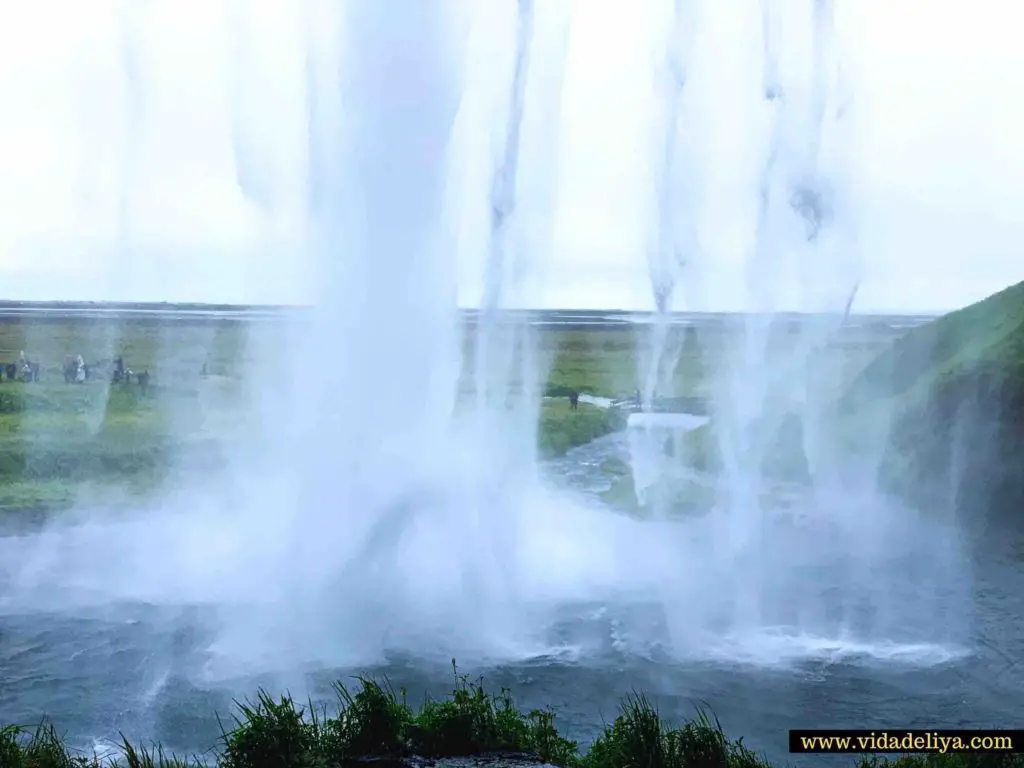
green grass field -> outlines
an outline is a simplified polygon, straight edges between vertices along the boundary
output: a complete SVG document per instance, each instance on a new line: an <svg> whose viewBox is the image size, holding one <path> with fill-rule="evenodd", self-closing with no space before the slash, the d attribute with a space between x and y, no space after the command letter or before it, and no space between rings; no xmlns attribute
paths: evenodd
<svg viewBox="0 0 1024 768"><path fill-rule="evenodd" d="M41 363L40 382L0 381L0 509L44 512L66 506L76 499L119 500L159 490L179 458L186 456L206 467L217 467L223 459L220 437L246 415L240 406L245 388L259 385L244 378L258 350L286 343L267 335L279 331L273 324L234 321L100 321L50 318L39 321L0 320L0 363L17 361L20 350ZM607 397L629 397L638 386L639 364L649 352L651 335L645 328L600 328L593 330L541 330L531 340L547 376L538 429L540 455L551 457L623 426L623 413L582 403L577 411L570 411L566 394L571 389ZM707 395L716 374L728 363L736 339L719 328L706 328L695 334L682 328L673 332L684 351L671 383L661 395ZM152 384L144 394L135 383L111 385L105 376L80 385L64 383L61 367L66 355L79 354L90 364L122 356L128 369L150 371ZM829 352L837 382L846 381L870 359L892 334L878 334L854 340ZM468 331L464 343L463 394L471 394L475 337Z"/></svg>

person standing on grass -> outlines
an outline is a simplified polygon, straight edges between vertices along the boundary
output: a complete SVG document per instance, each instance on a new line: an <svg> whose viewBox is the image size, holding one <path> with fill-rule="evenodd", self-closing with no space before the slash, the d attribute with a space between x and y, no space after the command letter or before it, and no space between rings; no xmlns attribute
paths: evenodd
<svg viewBox="0 0 1024 768"><path fill-rule="evenodd" d="M569 394L570 409L574 411L578 410L579 394L578 390L572 389Z"/></svg>
<svg viewBox="0 0 1024 768"><path fill-rule="evenodd" d="M80 353L76 358L76 366L75 379L76 383L84 383L86 376L86 369L83 356Z"/></svg>
<svg viewBox="0 0 1024 768"><path fill-rule="evenodd" d="M21 373L23 381L28 382L33 380L33 368L24 350L19 351L19 370Z"/></svg>

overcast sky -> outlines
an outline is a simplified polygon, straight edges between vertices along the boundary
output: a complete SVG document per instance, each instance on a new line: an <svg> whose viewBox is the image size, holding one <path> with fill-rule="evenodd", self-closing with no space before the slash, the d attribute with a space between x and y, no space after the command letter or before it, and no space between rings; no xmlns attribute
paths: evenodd
<svg viewBox="0 0 1024 768"><path fill-rule="evenodd" d="M8 8L0 30L0 291L3 298L263 302L301 302L309 296L303 249L308 223L307 70L309 2L274 0L37 0ZM1024 49L1020 48L1014 4L999 0L837 0L837 40L850 102L842 133L830 133L834 167L848 189L842 258L824 253L802 278L804 294L831 268L830 258L855 262L862 275L858 310L931 311L963 306L1024 277ZM660 104L655 73L673 0L538 0L536 49L525 118L521 206L542 258L525 300L545 307L651 307L646 261L652 237ZM745 303L744 273L757 220L750 207L768 126L756 105L761 51L759 14L751 0L689 0L695 9L686 112L692 183L701 204L690 208L700 280L680 308L738 308ZM485 91L507 75L514 35L510 0L451 0L468 23L464 106L450 151L479 158L488 144ZM415 58L381 46L382 89L416 88ZM468 305L480 294L472 263L460 277L460 299ZM560 24L570 17L567 57L562 62ZM460 193L486 196L479 182ZM806 0L778 0L788 11ZM559 95L557 73L564 62L564 83Z"/></svg>

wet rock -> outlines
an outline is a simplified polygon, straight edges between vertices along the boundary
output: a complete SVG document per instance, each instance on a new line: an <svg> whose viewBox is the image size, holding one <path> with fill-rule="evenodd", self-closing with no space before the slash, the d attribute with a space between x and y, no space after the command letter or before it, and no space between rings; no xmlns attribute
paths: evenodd
<svg viewBox="0 0 1024 768"><path fill-rule="evenodd" d="M620 477L631 473L631 468L627 462L617 457L612 457L601 462L600 469L603 474Z"/></svg>
<svg viewBox="0 0 1024 768"><path fill-rule="evenodd" d="M634 479L630 471L614 478L610 487L599 495L603 502L613 508L632 516L644 518L653 516L657 511L671 517L690 517L701 516L710 512L714 505L716 496L716 488L698 479L663 480L659 487L649 488L642 494L644 502L638 498Z"/></svg>
<svg viewBox="0 0 1024 768"><path fill-rule="evenodd" d="M354 766L372 766L376 768L545 768L556 768L530 753L504 752L497 752L471 757L445 758L427 758L416 756L401 758L369 757L353 760L348 764Z"/></svg>
<svg viewBox="0 0 1024 768"><path fill-rule="evenodd" d="M546 763L536 756L528 753L498 753L479 757L442 759L433 764L438 768L482 768L486 766L490 768L556 768L550 764Z"/></svg>

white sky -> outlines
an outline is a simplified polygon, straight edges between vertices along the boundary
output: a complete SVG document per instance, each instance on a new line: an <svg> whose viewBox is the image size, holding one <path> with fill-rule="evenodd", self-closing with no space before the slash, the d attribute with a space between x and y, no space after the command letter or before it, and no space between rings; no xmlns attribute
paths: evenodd
<svg viewBox="0 0 1024 768"><path fill-rule="evenodd" d="M36 0L7 6L0 27L0 291L3 298L287 302L304 300L301 243L305 236L306 117L303 18L296 0ZM1018 41L1016 5L1005 0L837 0L839 25L853 96L846 161L856 204L856 253L864 275L857 310L929 311L959 307L1024 278L1024 55ZM526 300L543 306L650 307L646 264L654 186L651 156L658 123L652 70L671 0L578 0L574 10L563 96L560 140L547 156L558 158L556 174L525 173L524 209L549 212L553 246ZM691 148L701 172L701 290L687 295L690 309L733 308L743 302L742 271L753 221L741 201L754 192L740 170L760 167L750 153L763 129L752 110L750 84L760 52L759 15L752 0L714 0L704 0L693 53ZM535 107L524 135L524 162L540 167L549 106ZM506 31L507 0L493 0L495 12L476 59ZM236 167L248 168L246 182L262 203L242 194ZM464 288L463 301L472 302L473 287ZM547 18L537 15L541 39ZM539 7L568 0L537 0Z"/></svg>

